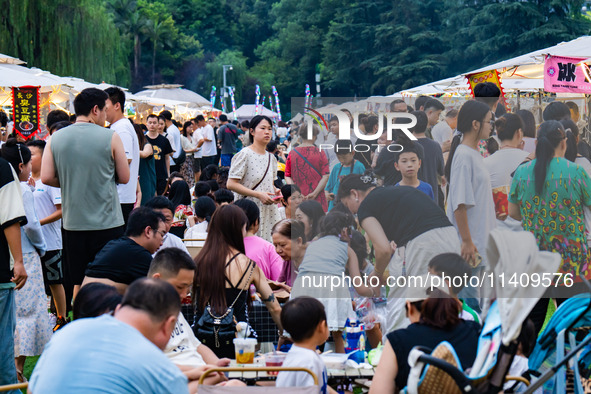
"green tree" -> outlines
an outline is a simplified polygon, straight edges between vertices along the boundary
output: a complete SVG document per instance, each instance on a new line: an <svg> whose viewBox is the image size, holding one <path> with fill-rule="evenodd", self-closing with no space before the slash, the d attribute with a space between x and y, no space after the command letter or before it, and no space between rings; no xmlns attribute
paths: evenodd
<svg viewBox="0 0 591 394"><path fill-rule="evenodd" d="M381 15L390 9L392 3L382 0L377 1L371 0L360 0L343 6L339 8L330 24L323 46L322 72L325 83L329 90L329 95L346 97L355 95L359 96L380 93L380 89L374 89L374 67L370 59L378 52L382 52L386 48L378 48L374 45L376 29L380 24Z"/></svg>
<svg viewBox="0 0 591 394"><path fill-rule="evenodd" d="M238 106L242 103L243 91L247 77L247 70L246 59L240 51L225 50L206 64L206 68L208 79L205 86L217 86L218 97L223 97L223 93L222 89L223 83L223 65L232 65L232 70L227 70L226 77L228 86L234 86L236 90L235 95L235 101ZM229 100L226 105L230 105Z"/></svg>
<svg viewBox="0 0 591 394"><path fill-rule="evenodd" d="M591 23L581 13L583 0L553 0L511 1L500 2L489 0L481 0L476 3L466 0L447 0L447 7L453 7L458 13L448 12L445 23L447 33L454 33L453 45L445 56L454 59L449 68L451 73L465 72L485 65L576 38L590 33Z"/></svg>
<svg viewBox="0 0 591 394"><path fill-rule="evenodd" d="M130 80L124 48L117 44L122 39L103 3L90 0L80 0L75 2L63 0L6 0L0 18L0 52L12 55L27 61L28 65L43 68L59 75L80 77L92 82L108 81L122 85L128 85Z"/></svg>
<svg viewBox="0 0 591 394"><path fill-rule="evenodd" d="M171 42L168 37L173 26L173 22L171 17L161 21L156 19L149 19L146 23L146 34L151 41L153 50L152 51L151 83L155 84L156 60L157 49L166 45L171 46Z"/></svg>
<svg viewBox="0 0 591 394"><path fill-rule="evenodd" d="M106 4L108 9L113 15L115 24L119 29L124 40L129 41L130 37L133 41L133 79L136 80L139 75L139 64L141 56L141 52L142 34L146 27L146 21L139 11L137 0L108 0Z"/></svg>

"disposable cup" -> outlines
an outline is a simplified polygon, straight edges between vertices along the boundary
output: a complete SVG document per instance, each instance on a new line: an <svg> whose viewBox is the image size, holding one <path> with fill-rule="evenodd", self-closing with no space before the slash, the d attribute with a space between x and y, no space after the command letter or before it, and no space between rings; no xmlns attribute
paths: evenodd
<svg viewBox="0 0 591 394"><path fill-rule="evenodd" d="M272 353L265 356L265 365L268 367L281 367L286 357L286 355L285 354L275 353L276 354ZM278 374L278 372L268 372L268 374L274 376Z"/></svg>
<svg viewBox="0 0 591 394"><path fill-rule="evenodd" d="M252 364L254 361L254 356L257 340L253 338L236 338L233 340L235 348L236 360L237 364Z"/></svg>

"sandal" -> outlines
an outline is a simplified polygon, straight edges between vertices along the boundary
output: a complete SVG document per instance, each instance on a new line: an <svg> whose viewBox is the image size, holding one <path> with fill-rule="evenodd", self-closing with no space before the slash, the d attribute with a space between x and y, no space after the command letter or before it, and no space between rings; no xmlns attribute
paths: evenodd
<svg viewBox="0 0 591 394"><path fill-rule="evenodd" d="M17 369L17 379L19 383L24 383L28 382L25 376L24 376L22 371L18 371Z"/></svg>

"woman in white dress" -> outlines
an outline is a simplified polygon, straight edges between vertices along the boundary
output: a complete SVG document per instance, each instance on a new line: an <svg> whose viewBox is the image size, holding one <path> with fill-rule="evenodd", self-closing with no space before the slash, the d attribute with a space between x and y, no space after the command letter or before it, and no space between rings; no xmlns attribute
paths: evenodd
<svg viewBox="0 0 591 394"><path fill-rule="evenodd" d="M274 155L266 151L266 146L273 136L271 119L262 115L256 115L250 122L249 136L251 144L236 154L232 159L228 178L227 187L235 193L235 201L242 198L248 198L255 202L260 210L260 227L257 235L266 240L272 242L271 228L282 219L277 205L281 197L280 191L274 187L274 181L277 177L277 161Z"/></svg>

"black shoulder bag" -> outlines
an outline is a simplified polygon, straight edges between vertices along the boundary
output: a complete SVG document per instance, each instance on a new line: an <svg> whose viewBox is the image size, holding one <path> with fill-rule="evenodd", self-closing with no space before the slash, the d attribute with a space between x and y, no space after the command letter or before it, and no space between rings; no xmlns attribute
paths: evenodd
<svg viewBox="0 0 591 394"><path fill-rule="evenodd" d="M234 316L234 311L233 307L245 289L241 288L239 293L235 299L222 316L216 316L212 311L209 303L196 325L196 337L204 344L209 347L218 349L227 346L231 346L236 335L236 328L237 322ZM254 265L251 269L251 263L249 262L250 273L246 283L249 283L254 269Z"/></svg>

